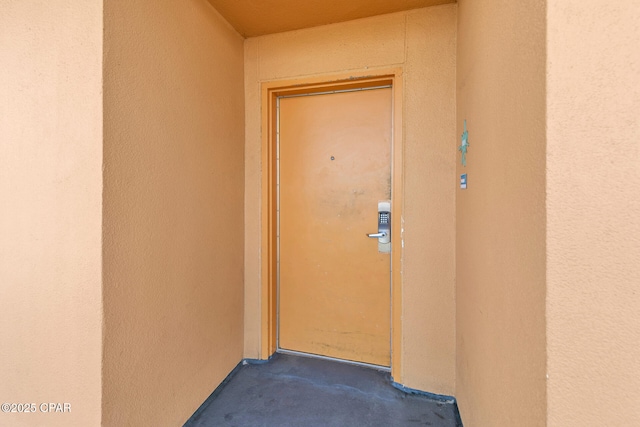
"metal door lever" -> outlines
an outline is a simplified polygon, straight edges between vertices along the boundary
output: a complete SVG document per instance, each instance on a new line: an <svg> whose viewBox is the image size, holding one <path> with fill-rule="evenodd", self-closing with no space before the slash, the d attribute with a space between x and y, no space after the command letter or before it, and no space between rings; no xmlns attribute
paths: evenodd
<svg viewBox="0 0 640 427"><path fill-rule="evenodd" d="M379 252L390 253L390 246L391 238L390 240L391 228L391 219L390 202L386 201L378 202L378 232L376 233L366 234L370 238L378 238L378 246Z"/></svg>
<svg viewBox="0 0 640 427"><path fill-rule="evenodd" d="M382 238L387 236L387 232L380 232L378 233L374 233L368 234L366 235L370 238Z"/></svg>

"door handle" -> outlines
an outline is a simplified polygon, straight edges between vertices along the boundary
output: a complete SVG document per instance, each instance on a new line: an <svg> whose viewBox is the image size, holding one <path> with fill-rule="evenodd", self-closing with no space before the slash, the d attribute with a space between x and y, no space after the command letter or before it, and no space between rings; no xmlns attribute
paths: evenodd
<svg viewBox="0 0 640 427"><path fill-rule="evenodd" d="M380 233L374 233L368 234L366 235L370 238L382 238L387 236L387 233L385 232L378 232Z"/></svg>
<svg viewBox="0 0 640 427"><path fill-rule="evenodd" d="M385 249L384 251L388 252L390 242L391 226L391 216L390 201L379 201L378 204L378 232L374 233L366 234L370 238L375 238L379 239L379 250Z"/></svg>

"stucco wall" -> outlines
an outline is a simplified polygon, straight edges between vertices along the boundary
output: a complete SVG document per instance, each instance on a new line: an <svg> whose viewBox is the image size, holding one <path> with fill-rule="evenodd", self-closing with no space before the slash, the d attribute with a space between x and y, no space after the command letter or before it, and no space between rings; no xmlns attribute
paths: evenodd
<svg viewBox="0 0 640 427"><path fill-rule="evenodd" d="M104 168L104 351L103 426L145 425L166 426L181 425L243 357L243 153L244 139L243 40L205 0L112 1L105 1Z"/></svg>
<svg viewBox="0 0 640 427"><path fill-rule="evenodd" d="M254 358L260 355L260 233L261 163L260 82L311 76L328 76L332 74L388 67L402 67L404 79L404 169L405 199L404 214L405 241L403 264L403 299L402 376L396 379L411 387L438 393L454 394L455 375L454 214L455 156L455 57L456 5L447 5L297 31L247 39L245 45L246 134L245 195L245 356Z"/></svg>
<svg viewBox="0 0 640 427"><path fill-rule="evenodd" d="M524 2L509 2L494 0L460 0L458 5L457 142L459 146L465 118L468 126L470 144L466 168L461 167L459 152L457 173L468 173L468 190L458 189L456 198L457 342L457 395L464 423L471 426L545 426L546 397L545 370L546 351L545 346L545 2L540 0Z"/></svg>
<svg viewBox="0 0 640 427"><path fill-rule="evenodd" d="M640 409L638 393L640 389L640 232L640 123L638 116L640 109L640 2L605 3L595 0L583 1L570 0L561 2L548 2L547 183L547 249L548 425L553 427L592 426L640 426Z"/></svg>
<svg viewBox="0 0 640 427"><path fill-rule="evenodd" d="M101 294L102 97L101 92L102 64L102 2L25 0L0 2L0 324L2 328L0 347L0 403L36 403L38 413L0 413L0 426L43 426L96 425L100 424ZM70 403L71 412L53 414L41 413L40 403Z"/></svg>

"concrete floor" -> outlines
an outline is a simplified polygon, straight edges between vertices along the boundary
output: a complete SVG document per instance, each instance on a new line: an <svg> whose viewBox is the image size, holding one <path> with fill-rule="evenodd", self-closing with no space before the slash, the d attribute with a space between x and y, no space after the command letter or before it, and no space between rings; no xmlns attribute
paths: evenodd
<svg viewBox="0 0 640 427"><path fill-rule="evenodd" d="M393 387L388 373L372 369L333 361L281 354L276 354L269 362L258 364L244 362L203 404L185 425L185 427L240 426L327 426L353 427L364 426L414 426L459 427L457 407L453 401L436 400L426 396L406 393Z"/></svg>

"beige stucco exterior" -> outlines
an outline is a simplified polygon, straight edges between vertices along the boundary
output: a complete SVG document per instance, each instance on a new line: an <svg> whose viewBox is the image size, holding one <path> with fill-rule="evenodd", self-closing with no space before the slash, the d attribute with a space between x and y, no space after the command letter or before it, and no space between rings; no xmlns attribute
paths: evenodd
<svg viewBox="0 0 640 427"><path fill-rule="evenodd" d="M260 234L261 160L260 83L275 80L325 76L328 81L336 74L369 72L394 67L402 69L404 82L404 171L404 245L402 267L402 374L395 379L410 387L446 394L453 394L455 385L454 258L454 169L455 153L449 149L454 143L455 43L456 5L442 6L298 31L254 38L245 40L246 141L245 186L245 357L256 358L260 356L260 279Z"/></svg>
<svg viewBox="0 0 640 427"><path fill-rule="evenodd" d="M640 185L640 48L640 2L605 4L596 0L548 3L547 97L546 101L547 115L547 293L548 401L547 426L555 427L600 426L640 426L640 281L640 197L637 192Z"/></svg>
<svg viewBox="0 0 640 427"><path fill-rule="evenodd" d="M104 277L103 426L173 426L182 425L243 357L243 135L244 129L243 84L243 40L208 3L199 0L175 1L155 1L152 8L146 1L105 2L104 114L104 216L103 221Z"/></svg>
<svg viewBox="0 0 640 427"><path fill-rule="evenodd" d="M102 94L102 2L52 1L0 1L0 325L2 332L0 343L0 403L35 403L36 413L0 413L0 426L44 426L99 425L101 415L101 316ZM70 403L71 413L42 413L41 403Z"/></svg>
<svg viewBox="0 0 640 427"><path fill-rule="evenodd" d="M640 197L636 194L640 181L639 4L568 0L564 2L473 0L244 40L206 0L71 1L11 0L0 2L0 327L0 402L71 403L71 413L0 414L0 426L182 425L243 357L258 358L261 350L261 84L395 71L402 74L403 219L401 372L395 379L411 388L457 396L464 424L470 426L640 426L640 291ZM468 166L462 168L458 148L465 119L469 132ZM468 173L468 190L457 189L459 174Z"/></svg>
<svg viewBox="0 0 640 427"><path fill-rule="evenodd" d="M468 174L468 189L456 191L456 267L457 369L456 393L465 424L472 426L544 426L546 405L545 386L546 353L545 348L545 6L543 1L513 2L460 0L458 4L457 101L457 146L466 120L470 143L466 167L462 167L459 152L457 172Z"/></svg>

